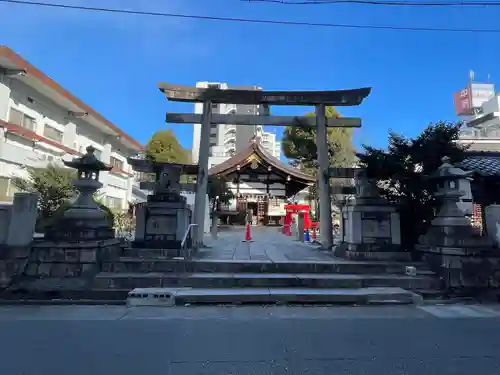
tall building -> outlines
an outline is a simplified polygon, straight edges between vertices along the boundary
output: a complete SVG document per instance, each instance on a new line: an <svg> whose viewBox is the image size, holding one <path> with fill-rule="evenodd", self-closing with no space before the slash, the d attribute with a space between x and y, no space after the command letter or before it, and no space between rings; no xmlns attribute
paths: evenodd
<svg viewBox="0 0 500 375"><path fill-rule="evenodd" d="M104 187L99 191L108 207L115 209L127 209L129 203L144 199L145 193L138 188L131 169L127 162L127 157L137 154L142 148L141 144L61 86L5 45L0 47L0 202L10 202L17 188L12 184L12 177L28 177L27 167L44 168L50 163L62 166L62 159L67 160L84 154L87 146L91 145L96 149L95 154L100 160L113 166L112 171L99 174Z"/></svg>
<svg viewBox="0 0 500 375"><path fill-rule="evenodd" d="M263 147L273 156L279 158L281 153L281 143L276 141L276 133L265 132L262 125L244 126L238 126L226 124L212 124L210 135L210 154L209 167L219 164L228 159L240 151L246 149L251 138L255 135L261 135L263 142ZM262 115L265 109L260 105L222 104L213 104L212 113L217 114L235 114ZM257 86L230 86L226 83L210 82L198 82L195 87L204 88L210 88L242 90L262 90ZM201 134L201 124L194 124L193 136L192 159L195 164L199 160L199 146ZM195 107L194 112L200 114L203 112L203 103L195 103Z"/></svg>

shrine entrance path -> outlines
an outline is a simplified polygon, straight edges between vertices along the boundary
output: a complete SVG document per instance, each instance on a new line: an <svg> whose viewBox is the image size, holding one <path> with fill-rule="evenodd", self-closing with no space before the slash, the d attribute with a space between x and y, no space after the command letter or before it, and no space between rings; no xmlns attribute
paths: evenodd
<svg viewBox="0 0 500 375"><path fill-rule="evenodd" d="M253 242L242 242L245 238L245 232L243 227L234 227L226 231L220 232L215 240L210 237L205 241L208 248L201 248L197 257L200 260L242 261L283 262L340 262L329 253L320 251L317 247L308 243L303 243L296 240L292 237L283 235L277 227L251 227L251 233Z"/></svg>

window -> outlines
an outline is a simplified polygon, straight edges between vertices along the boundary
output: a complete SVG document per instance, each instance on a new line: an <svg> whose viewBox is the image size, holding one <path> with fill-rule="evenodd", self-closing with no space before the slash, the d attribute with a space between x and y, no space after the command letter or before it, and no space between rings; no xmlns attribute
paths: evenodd
<svg viewBox="0 0 500 375"><path fill-rule="evenodd" d="M9 122L16 125L21 126L32 131L35 131L36 124L36 120L32 117L31 117L16 109L12 108L10 109L9 118Z"/></svg>
<svg viewBox="0 0 500 375"><path fill-rule="evenodd" d="M57 142L62 143L63 136L63 132L50 126L50 125L45 124L43 136L47 138L53 140Z"/></svg>
<svg viewBox="0 0 500 375"><path fill-rule="evenodd" d="M121 170L123 170L123 162L120 160L114 157L111 157L110 159L110 163L114 169Z"/></svg>

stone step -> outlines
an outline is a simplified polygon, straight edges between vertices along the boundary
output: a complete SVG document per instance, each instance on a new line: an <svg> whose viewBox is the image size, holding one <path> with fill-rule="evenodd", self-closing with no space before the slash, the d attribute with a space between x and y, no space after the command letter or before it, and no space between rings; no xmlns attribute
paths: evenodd
<svg viewBox="0 0 500 375"><path fill-rule="evenodd" d="M368 288L346 289L309 289L287 288L233 288L229 289L191 288L136 288L130 292L127 301L127 306L176 306L190 304L297 304L354 304L358 305L373 304L413 304L413 293L399 288Z"/></svg>
<svg viewBox="0 0 500 375"><path fill-rule="evenodd" d="M134 248L130 247L123 250L123 256L129 258L149 259L153 258L164 259L171 259L176 257L180 257L185 250L178 249L150 249Z"/></svg>
<svg viewBox="0 0 500 375"><path fill-rule="evenodd" d="M399 275L368 275L346 274L285 274L221 273L100 273L94 281L93 287L99 289L121 289L175 287L206 288L311 288L320 289L324 288L347 289L374 287L399 287L412 290L429 289L438 287L438 281L435 277L424 275L411 276Z"/></svg>
<svg viewBox="0 0 500 375"><path fill-rule="evenodd" d="M176 273L188 272L193 273L200 273L204 272L211 273L217 272L222 273L316 273L365 274L405 274L405 266L416 266L418 274L432 274L423 263L407 262L358 261L337 260L330 262L293 262L289 261L279 262L257 261L193 261L170 259L145 259L122 257L116 261L103 261L102 272L129 273L171 272Z"/></svg>

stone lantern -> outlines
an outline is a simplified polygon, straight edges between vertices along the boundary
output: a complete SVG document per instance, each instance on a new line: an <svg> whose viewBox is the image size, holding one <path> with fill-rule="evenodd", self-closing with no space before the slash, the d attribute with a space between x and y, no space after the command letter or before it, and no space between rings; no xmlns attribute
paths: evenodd
<svg viewBox="0 0 500 375"><path fill-rule="evenodd" d="M435 181L437 189L433 196L442 202L436 217L431 222L431 224L427 232L419 238L419 242L415 249L422 251L426 254L444 254L452 250L456 255L470 253L476 251L481 248L490 247L494 244L487 236L480 236L476 228L472 226L470 221L459 207L459 198L465 194L460 188L460 181L471 177L473 171L467 172L450 164L450 157L443 157L443 163L429 179ZM435 260L432 256L426 255L424 258Z"/></svg>
<svg viewBox="0 0 500 375"><path fill-rule="evenodd" d="M421 252L422 258L430 267L434 271L440 276L442 288L447 289L484 286L489 284L489 280L493 273L490 269L499 268L500 262L493 242L488 236L481 236L477 229L473 227L470 221L459 207L459 199L466 193L459 187L464 186L459 183L465 179L470 179L473 172L467 172L452 165L448 156L442 159L443 164L429 178L436 183L436 191L433 196L441 202L441 206L435 218L431 221L430 226L426 233L420 237L415 249ZM495 259L496 266L490 259Z"/></svg>
<svg viewBox="0 0 500 375"><path fill-rule="evenodd" d="M470 227L470 222L465 216L463 212L458 206L460 198L466 193L461 190L461 181L472 178L473 171L467 172L450 164L450 157L443 157L442 160L443 163L429 179L435 181L436 185L436 191L433 196L442 202L438 215L432 220L432 225L439 226L461 226Z"/></svg>
<svg viewBox="0 0 500 375"><path fill-rule="evenodd" d="M63 161L66 166L77 170L77 177L73 183L79 194L75 200L51 229L47 235L47 239L55 241L86 241L110 239L114 237L112 225L112 220L99 206L93 197L94 193L103 186L99 181L99 173L102 171L110 171L112 167L98 160L94 154L95 148L89 145L86 149L87 153L81 157L75 158L71 161Z"/></svg>

